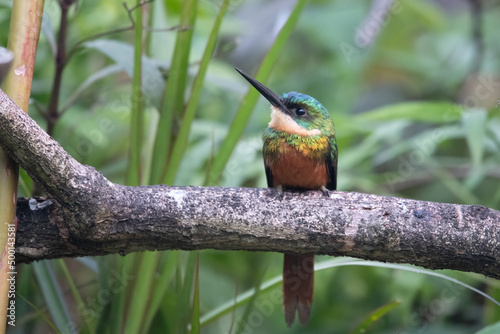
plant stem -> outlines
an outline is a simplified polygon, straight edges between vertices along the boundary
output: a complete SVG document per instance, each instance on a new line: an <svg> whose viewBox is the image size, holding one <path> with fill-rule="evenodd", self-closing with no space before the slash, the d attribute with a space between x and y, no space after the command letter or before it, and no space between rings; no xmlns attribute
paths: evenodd
<svg viewBox="0 0 500 334"><path fill-rule="evenodd" d="M215 48L216 42L222 22L222 20L229 6L229 0L225 0L222 5L213 25L200 65L198 73L193 83L190 98L185 111L179 133L173 147L166 174L163 179L163 183L173 185L175 181L175 178L188 144L189 134L199 102L206 73Z"/></svg>
<svg viewBox="0 0 500 334"><path fill-rule="evenodd" d="M154 147L150 178L150 184L156 184L161 183L164 177L171 153L172 139L178 136L175 125L176 116L181 117L184 100L184 96L186 81L193 28L196 21L197 6L198 0L191 0L183 2L183 10L181 16L181 28L178 32L173 56L160 114L160 118L157 129ZM189 27L189 29L182 29L182 27Z"/></svg>
<svg viewBox="0 0 500 334"><path fill-rule="evenodd" d="M47 133L52 136L53 136L55 125L60 117L59 108L59 101L62 77L63 72L66 64L66 40L68 25L68 11L73 2L74 1L59 1L61 12L60 26L57 44L57 50L55 60L55 72L53 84L50 98L47 110L45 114L45 117L47 121Z"/></svg>
<svg viewBox="0 0 500 334"><path fill-rule="evenodd" d="M3 86L4 92L20 107L26 112L28 111L29 101L33 71L43 12L44 0L13 1L8 42L8 47L14 54L13 65ZM0 148L0 207L0 248L3 252L0 263L0 333L5 333L9 303L9 293L12 289L9 279L13 277L15 282L15 260L9 259L7 255L10 250L14 250L15 238L15 233L17 229L16 208L17 190L19 166Z"/></svg>
<svg viewBox="0 0 500 334"><path fill-rule="evenodd" d="M131 107L131 125L130 132L131 138L128 168L127 171L127 184L130 185L136 186L141 184L141 153L143 134L143 103L142 80L142 18L143 8L140 0L138 0L138 4L136 8L135 25L134 60L134 69L132 86Z"/></svg>

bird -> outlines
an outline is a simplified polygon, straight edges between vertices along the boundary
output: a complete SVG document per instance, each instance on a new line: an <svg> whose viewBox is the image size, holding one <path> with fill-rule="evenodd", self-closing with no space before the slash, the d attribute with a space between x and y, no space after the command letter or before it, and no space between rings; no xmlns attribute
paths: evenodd
<svg viewBox="0 0 500 334"><path fill-rule="evenodd" d="M254 78L239 69L235 68L271 105L271 120L263 134L263 155L267 185L280 191L289 190L293 191L320 190L326 195L337 189L337 172L338 150L335 135L335 125L327 109L313 97L294 91L278 95ZM313 298L314 276L314 253L298 254L285 253L283 269L283 301L285 321L289 328L293 324L297 313L300 324L304 325L308 322Z"/></svg>

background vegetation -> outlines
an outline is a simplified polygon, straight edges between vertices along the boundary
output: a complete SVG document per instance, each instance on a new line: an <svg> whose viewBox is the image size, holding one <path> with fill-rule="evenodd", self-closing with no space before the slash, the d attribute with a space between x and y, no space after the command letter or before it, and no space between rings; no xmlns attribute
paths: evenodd
<svg viewBox="0 0 500 334"><path fill-rule="evenodd" d="M114 182L125 184L155 184L265 187L260 137L269 120L267 103L257 95L232 67L237 66L280 92L295 90L314 96L328 108L336 124L339 150L339 189L443 202L484 205L500 210L500 120L496 102L500 97L500 49L498 41L500 7L496 1L425 1L395 0L389 10L376 9L380 1L316 0L307 2L234 0L227 5L223 0L158 0L133 10L137 2L129 0L125 8L115 1L63 1L47 0L32 89L30 113L69 152L81 162L93 166ZM282 254L206 251L196 252L167 252L46 261L18 267L16 327L8 327L10 333L80 332L85 333L181 333L186 331L209 333L285 333L280 286L270 282L282 269ZM497 305L461 287L438 278L401 270L360 266L328 266L316 274L315 299L310 323L304 329L297 325L286 332L331 333L369 333L472 333L500 320L500 311ZM472 274L447 271L445 273L500 299L500 282ZM239 308L219 309L238 294L262 284L271 286L246 299ZM11 1L0 1L0 31L8 32ZM21 172L20 196L42 192ZM55 53L65 44L64 63L55 64ZM7 46L7 34L0 34L0 45ZM61 73L60 90L53 87ZM62 43L61 26L67 37ZM320 256L318 262L331 260Z"/></svg>

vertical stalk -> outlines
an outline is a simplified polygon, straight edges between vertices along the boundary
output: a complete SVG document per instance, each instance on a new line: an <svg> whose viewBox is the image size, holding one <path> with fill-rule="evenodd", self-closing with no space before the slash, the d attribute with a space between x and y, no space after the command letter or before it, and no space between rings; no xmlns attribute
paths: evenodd
<svg viewBox="0 0 500 334"><path fill-rule="evenodd" d="M53 135L55 126L60 116L59 109L59 100L61 85L63 71L66 63L66 38L68 26L68 11L74 0L61 0L59 3L61 10L60 26L57 43L57 48L55 60L55 71L53 84L50 98L46 114L47 126L47 133L52 136Z"/></svg>
<svg viewBox="0 0 500 334"><path fill-rule="evenodd" d="M130 129L131 141L129 157L129 163L127 171L127 184L133 186L137 186L141 184L141 153L143 134L143 111L142 72L142 18L143 8L141 0L137 0L137 4L138 6L135 12L135 30L134 53L134 69L132 86L131 113L131 127Z"/></svg>
<svg viewBox="0 0 500 334"><path fill-rule="evenodd" d="M141 159L143 132L143 107L142 74L143 30L143 0L136 0L135 18L134 61L134 69L132 83L130 138L130 145L129 158L126 179L127 185L133 186L137 186L142 183L141 174ZM154 259L156 252L152 252L153 263L144 260L148 255L148 252L139 257L140 254L130 254L127 256L119 259L119 265L126 275L134 273L134 283L127 289L121 292L118 297L112 308L117 319L114 320L113 328L117 329L116 333L135 333L140 331L140 320L148 300L150 281L151 277L140 271L137 277L138 260L142 260L140 265L152 266L156 269L156 263ZM137 289L141 290L139 293Z"/></svg>
<svg viewBox="0 0 500 334"><path fill-rule="evenodd" d="M165 92L160 113L160 119L158 124L153 152L150 179L150 184L156 184L161 183L166 172L166 168L171 153L172 139L176 137L175 124L175 116L180 117L182 114L186 81L192 37L197 15L197 8L198 0L187 0L183 2L180 26L183 28L178 31L168 79L165 88Z"/></svg>
<svg viewBox="0 0 500 334"><path fill-rule="evenodd" d="M201 60L199 69L192 86L191 95L187 104L178 135L175 141L165 176L162 181L165 184L174 185L175 178L187 147L191 127L193 122L200 98L203 85L208 67L214 51L222 20L229 6L230 0L224 0L211 30L204 53Z"/></svg>
<svg viewBox="0 0 500 334"><path fill-rule="evenodd" d="M479 72L483 63L484 55L484 39L482 27L483 25L483 4L482 0L468 0L471 7L471 14L472 36L476 54L472 63L471 72L474 74Z"/></svg>
<svg viewBox="0 0 500 334"><path fill-rule="evenodd" d="M3 87L4 92L18 105L26 112L28 111L29 101L33 71L43 12L44 0L24 0L13 2L8 40L8 47L14 54L13 66L8 74ZM15 232L17 228L15 217L18 177L19 168L4 151L0 149L0 247L3 251L0 261L0 333L5 333L7 317L11 313L8 307L15 304L14 298L9 305L9 294L13 287L8 279L14 278L15 283L15 259L9 258L9 250L14 250L15 238ZM9 321L14 320L10 316Z"/></svg>

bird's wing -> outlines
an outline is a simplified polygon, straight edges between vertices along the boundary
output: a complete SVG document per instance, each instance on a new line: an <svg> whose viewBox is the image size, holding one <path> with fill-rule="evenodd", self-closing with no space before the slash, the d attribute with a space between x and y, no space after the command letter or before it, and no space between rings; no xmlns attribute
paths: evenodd
<svg viewBox="0 0 500 334"><path fill-rule="evenodd" d="M271 169L268 165L265 164L265 170L267 182L268 187L271 188L273 187L273 177Z"/></svg>
<svg viewBox="0 0 500 334"><path fill-rule="evenodd" d="M329 147L326 159L326 165L329 175L329 181L325 187L329 190L336 190L337 186L337 160L338 152L336 142L334 138L330 140Z"/></svg>

